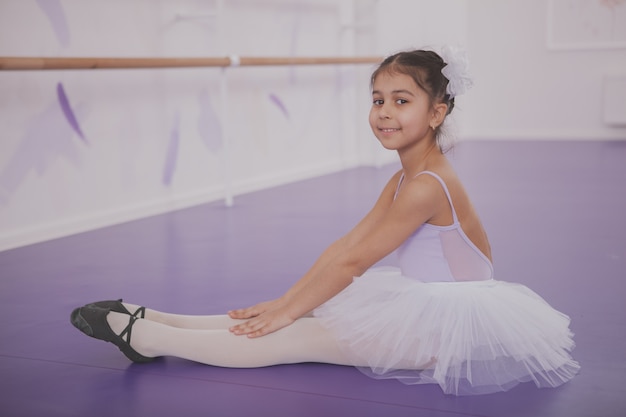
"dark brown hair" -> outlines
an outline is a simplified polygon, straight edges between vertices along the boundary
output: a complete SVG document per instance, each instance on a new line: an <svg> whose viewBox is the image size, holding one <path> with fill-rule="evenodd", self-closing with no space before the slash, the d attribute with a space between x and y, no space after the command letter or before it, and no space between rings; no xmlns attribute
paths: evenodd
<svg viewBox="0 0 626 417"><path fill-rule="evenodd" d="M446 92L446 88L448 84L448 79L442 74L441 70L447 65L439 55L433 51L419 50L403 52L397 53L386 58L373 73L371 77L371 85L373 86L375 80L378 75L383 72L403 74L410 76L420 88L428 94L432 103L437 103L442 102L448 105L447 114L450 114L454 106L454 98L451 98Z"/></svg>

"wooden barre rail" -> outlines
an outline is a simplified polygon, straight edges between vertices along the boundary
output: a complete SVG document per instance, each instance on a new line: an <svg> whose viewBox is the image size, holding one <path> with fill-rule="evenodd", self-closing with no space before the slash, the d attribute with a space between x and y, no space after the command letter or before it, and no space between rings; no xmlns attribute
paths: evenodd
<svg viewBox="0 0 626 417"><path fill-rule="evenodd" d="M352 64L376 64L381 62L382 58L378 57L247 57L229 56L231 57L161 58L106 58L84 57L73 58L69 57L0 57L0 70L52 70L75 69L112 69L135 68L162 68L185 67L222 67L255 66L311 65Z"/></svg>

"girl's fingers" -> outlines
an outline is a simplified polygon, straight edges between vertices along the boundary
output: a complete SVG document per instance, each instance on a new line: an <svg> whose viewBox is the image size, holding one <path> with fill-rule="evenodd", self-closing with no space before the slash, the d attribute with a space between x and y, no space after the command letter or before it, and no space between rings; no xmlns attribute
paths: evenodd
<svg viewBox="0 0 626 417"><path fill-rule="evenodd" d="M252 306L245 308L228 311L229 316L234 319L248 319L252 318L257 317L269 311L279 308L282 302L279 298L278 300L274 300L262 302Z"/></svg>
<svg viewBox="0 0 626 417"><path fill-rule="evenodd" d="M263 322L254 319L232 327L228 330L237 335L249 335L254 332L257 331L264 326Z"/></svg>
<svg viewBox="0 0 626 417"><path fill-rule="evenodd" d="M245 314L243 310L230 310L232 311L228 311L228 315L232 318L237 319L248 318L244 316L246 315Z"/></svg>
<svg viewBox="0 0 626 417"><path fill-rule="evenodd" d="M250 338L254 338L264 336L291 324L294 321L285 314L274 311L273 312L265 313L250 320L232 327L229 330L236 335L245 335Z"/></svg>
<svg viewBox="0 0 626 417"><path fill-rule="evenodd" d="M228 314L231 318L238 319L245 319L254 317L258 315L259 314L255 308L251 306L251 308L240 309L234 310L229 311Z"/></svg>

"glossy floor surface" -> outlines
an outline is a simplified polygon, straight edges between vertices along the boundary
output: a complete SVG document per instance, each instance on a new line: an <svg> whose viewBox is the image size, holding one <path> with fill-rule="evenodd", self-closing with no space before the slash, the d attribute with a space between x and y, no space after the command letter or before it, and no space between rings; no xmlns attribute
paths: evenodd
<svg viewBox="0 0 626 417"><path fill-rule="evenodd" d="M542 295L549 303L570 316L577 346L572 355L582 364L581 372L573 381L557 389L538 389L527 383L505 393L471 397L445 396L437 386L405 386L397 382L371 380L353 368L311 363L254 369L228 369L211 367L168 357L149 364L131 364L114 346L84 336L68 323L72 308L99 299L119 298L171 312L210 315L280 295L314 260L324 247L354 224L364 214L396 167L360 168L237 197L233 208L213 203L0 253L0 416L62 416L370 416L527 416L608 417L626 414L626 142L477 142L459 144L450 156L469 191L491 238L497 279L523 283Z"/></svg>

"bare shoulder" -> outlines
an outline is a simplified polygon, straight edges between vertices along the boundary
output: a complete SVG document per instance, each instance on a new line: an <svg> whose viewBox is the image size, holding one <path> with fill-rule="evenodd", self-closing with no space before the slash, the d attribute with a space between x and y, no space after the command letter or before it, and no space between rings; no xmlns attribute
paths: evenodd
<svg viewBox="0 0 626 417"><path fill-rule="evenodd" d="M411 199L413 206L431 214L427 222L436 225L449 225L453 223L453 217L451 207L445 190L447 189L451 197L453 203L458 212L459 206L465 209L469 203L468 197L459 178L451 165L447 160L442 160L431 165L407 182L405 189L407 195L406 197Z"/></svg>
<svg viewBox="0 0 626 417"><path fill-rule="evenodd" d="M429 222L438 215L445 206L447 198L443 189L437 179L430 175L418 175L403 182L395 202L396 210L396 215L403 215L424 222Z"/></svg>
<svg viewBox="0 0 626 417"><path fill-rule="evenodd" d="M444 159L428 169L428 171L434 173L443 181L453 200L466 200L468 198L461 180L452 166L447 159ZM439 188L445 194L442 186L436 178L431 175L420 175L415 179L420 179L425 183L429 183L431 187Z"/></svg>
<svg viewBox="0 0 626 417"><path fill-rule="evenodd" d="M415 200L431 199L435 197L440 196L442 193L445 198L445 193L439 181L434 176L423 173L407 180L405 184L403 184L404 194L411 196ZM439 174L435 173L440 177L442 177Z"/></svg>
<svg viewBox="0 0 626 417"><path fill-rule="evenodd" d="M391 198L392 200L400 184L402 176L402 170L398 170L388 181L385 186L380 196L387 199Z"/></svg>
<svg viewBox="0 0 626 417"><path fill-rule="evenodd" d="M403 173L402 169L400 169L392 176L388 182L388 185L393 185L397 186L398 185L403 174Z"/></svg>

